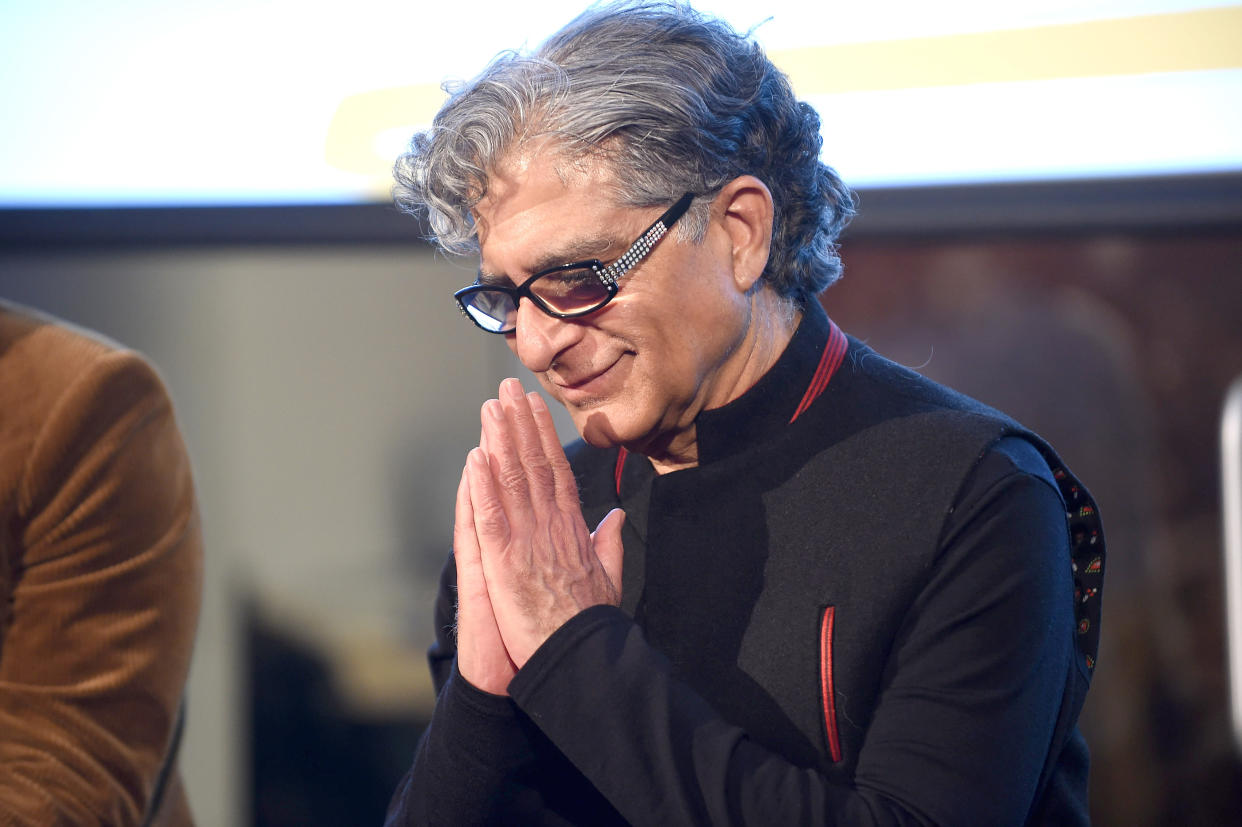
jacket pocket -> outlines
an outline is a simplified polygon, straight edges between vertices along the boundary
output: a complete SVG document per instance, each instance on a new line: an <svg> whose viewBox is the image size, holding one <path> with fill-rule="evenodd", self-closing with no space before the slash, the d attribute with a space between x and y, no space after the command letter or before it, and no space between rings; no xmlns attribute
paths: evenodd
<svg viewBox="0 0 1242 827"><path fill-rule="evenodd" d="M835 607L829 606L823 609L820 625L819 654L820 693L826 738L830 758L833 763L841 761L841 750L835 710L835 693L833 673L833 635L835 619Z"/></svg>

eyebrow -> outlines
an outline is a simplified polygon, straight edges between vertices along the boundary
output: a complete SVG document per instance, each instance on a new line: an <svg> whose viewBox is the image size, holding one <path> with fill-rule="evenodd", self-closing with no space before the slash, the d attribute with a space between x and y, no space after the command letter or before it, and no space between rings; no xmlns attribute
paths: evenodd
<svg viewBox="0 0 1242 827"><path fill-rule="evenodd" d="M537 259L529 270L530 274L538 273L561 265L596 259L625 243L618 238L607 238L595 237L571 241L557 251L543 254ZM480 267L477 274L477 283L491 285L516 284L510 277L486 271Z"/></svg>

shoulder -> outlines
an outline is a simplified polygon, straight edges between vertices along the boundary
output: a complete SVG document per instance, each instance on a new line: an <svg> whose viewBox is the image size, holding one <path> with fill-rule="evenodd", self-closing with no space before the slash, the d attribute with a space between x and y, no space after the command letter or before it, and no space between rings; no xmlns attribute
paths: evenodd
<svg viewBox="0 0 1242 827"><path fill-rule="evenodd" d="M887 359L853 338L846 356L817 402L789 428L785 438L791 445L790 453L810 457L808 465L834 477L847 476L868 481L871 485L924 490L932 482L938 490L948 486L952 494L988 446L1009 432L1023 432L1022 427L1004 414Z"/></svg>
<svg viewBox="0 0 1242 827"><path fill-rule="evenodd" d="M960 482L998 440L1014 437L1002 455L1018 451L1017 444L1025 439L1031 449L1019 452L1025 467L1048 470L1055 461L1055 453L1038 435L1005 413L887 359L857 340L851 338L848 354L817 405L812 408L811 424L826 446L853 441L866 444L883 453L899 455L902 465L929 463L941 469L942 476L949 471L946 461L957 467L957 473L947 475Z"/></svg>
<svg viewBox="0 0 1242 827"><path fill-rule="evenodd" d="M78 443L93 444L119 424L126 431L155 419L172 417L172 407L165 386L153 366L141 355L101 335L26 308L0 303L0 440L0 444L27 449L30 454L39 454L43 448L56 448L59 455Z"/></svg>
<svg viewBox="0 0 1242 827"><path fill-rule="evenodd" d="M0 509L31 531L65 509L88 500L91 490L109 498L111 511L120 512L124 491L140 491L147 510L170 498L182 509L192 496L189 463L167 390L155 369L144 357L96 334L12 305L0 305Z"/></svg>
<svg viewBox="0 0 1242 827"><path fill-rule="evenodd" d="M847 355L833 381L858 398L861 403L871 405L884 412L899 416L925 412L952 413L1015 424L1009 416L975 399L939 383L909 368L891 361L852 337Z"/></svg>
<svg viewBox="0 0 1242 827"><path fill-rule="evenodd" d="M808 470L818 470L826 483L844 476L858 481L874 496L900 510L922 511L929 522L946 521L941 532L951 532L968 512L967 505L981 506L1004 492L1005 499L1031 504L1044 516L1057 516L1064 532L1063 488L1078 486L1049 444L1010 416L888 360L856 340L851 340L849 352L820 401L811 409L808 426L799 435L802 444L817 446Z"/></svg>
<svg viewBox="0 0 1242 827"><path fill-rule="evenodd" d="M11 426L23 422L44 423L75 408L96 406L102 403L122 404L145 399L157 404L166 404L167 394L157 373L144 357L99 334L26 308L0 302L0 410L4 411L4 426Z"/></svg>
<svg viewBox="0 0 1242 827"><path fill-rule="evenodd" d="M1020 478L1028 478L1033 482L1040 482L1060 499L1060 492L1047 459L1041 452L1038 444L1024 435L1008 434L991 444L975 466L962 492L963 499L977 497L995 486Z"/></svg>
<svg viewBox="0 0 1242 827"><path fill-rule="evenodd" d="M39 353L41 359L51 357L71 363L77 360L88 360L98 354L126 349L118 343L104 335L35 309L0 300L0 355L7 361Z"/></svg>

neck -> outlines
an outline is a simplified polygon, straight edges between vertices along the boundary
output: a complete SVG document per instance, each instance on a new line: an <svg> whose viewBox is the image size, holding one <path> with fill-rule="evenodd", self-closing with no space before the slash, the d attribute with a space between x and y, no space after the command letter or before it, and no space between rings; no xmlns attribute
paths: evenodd
<svg viewBox="0 0 1242 827"><path fill-rule="evenodd" d="M764 288L755 291L751 298L749 323L744 331L738 346L722 369L715 386L727 390L717 392L714 398L707 396L711 391L705 387L701 391L705 396L699 411L725 406L744 394L780 359L801 319L801 314L792 303L780 298L770 289ZM658 475L698 466L697 425L692 421L687 428L675 432L657 442L635 449L648 456Z"/></svg>

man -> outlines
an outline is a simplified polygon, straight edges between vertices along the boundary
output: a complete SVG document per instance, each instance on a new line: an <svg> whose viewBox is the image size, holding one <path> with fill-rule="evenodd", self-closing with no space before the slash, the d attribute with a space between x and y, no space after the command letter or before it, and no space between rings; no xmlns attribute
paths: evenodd
<svg viewBox="0 0 1242 827"><path fill-rule="evenodd" d="M64 825L189 825L193 822L176 764L181 725L181 708L201 600L203 547L189 459L164 384L144 358L100 337L29 310L0 301L0 823L6 827Z"/></svg>
<svg viewBox="0 0 1242 827"><path fill-rule="evenodd" d="M833 242L853 208L849 192L820 160L819 120L751 41L681 5L593 7L531 56L503 55L451 99L398 165L398 201L427 215L441 245L456 252L478 243L478 282L456 294L468 319L504 340L572 418L583 439L561 451L546 406L511 379L483 407L480 446L470 452L457 492L453 558L445 569L430 660L439 693L436 711L389 812L391 824L998 824L1086 822L1086 749L1075 724L1092 668L1103 548L1093 504L1045 443L1004 416L894 365L837 330L816 299L841 270Z"/></svg>

